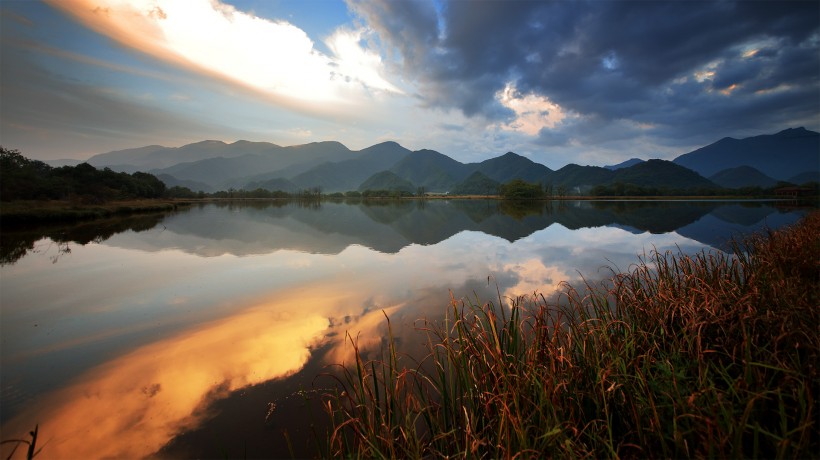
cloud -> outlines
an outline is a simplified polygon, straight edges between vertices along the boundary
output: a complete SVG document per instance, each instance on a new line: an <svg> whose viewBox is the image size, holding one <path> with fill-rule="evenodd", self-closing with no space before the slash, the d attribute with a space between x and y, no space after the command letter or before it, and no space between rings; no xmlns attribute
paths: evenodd
<svg viewBox="0 0 820 460"><path fill-rule="evenodd" d="M515 280L517 284L504 288L504 298L515 298L519 296L532 295L536 293L542 293L548 296L559 289L560 283L578 278L577 274L567 270L563 267L555 265L545 265L543 261L537 258L525 260L504 265L499 268L499 272L514 274L511 278Z"/></svg>
<svg viewBox="0 0 820 460"><path fill-rule="evenodd" d="M438 10L430 2L403 2L400 8L385 0L364 3L350 0L349 4L379 35L388 48L400 50L403 73L417 83L424 105L458 109L467 116L484 116L492 123L509 119L509 101L498 97L513 81L517 92L552 103L563 111L608 122L628 120L636 124L660 124L653 134L675 129L679 134L698 138L705 133L710 139L753 127L767 131L806 120L806 114L820 110L820 39L820 21L816 2L582 2L446 2ZM716 125L704 132L702 120L711 118L715 112L721 116ZM778 107L781 111L749 112L751 107ZM533 127L526 130L534 136L539 132ZM820 124L814 116L812 127ZM754 55L743 55L756 48Z"/></svg>
<svg viewBox="0 0 820 460"><path fill-rule="evenodd" d="M568 116L562 108L545 97L535 94L521 94L512 83L508 83L503 90L496 93L496 98L502 105L515 113L515 119L511 122L500 125L501 129L526 133L530 135L536 135L544 128L554 128Z"/></svg>
<svg viewBox="0 0 820 460"><path fill-rule="evenodd" d="M329 38L327 44L334 54L330 56L318 51L311 40L303 30L285 21L273 21L242 12L218 1L192 0L181 2L166 0L146 0L125 2L120 0L56 0L50 2L53 6L66 11L89 27L127 46L175 64L181 63L190 69L241 84L268 95L277 102L294 108L307 107L317 110L328 103L353 104L368 91L402 92L384 78L380 56L368 51L359 44L367 31L340 29Z"/></svg>
<svg viewBox="0 0 820 460"><path fill-rule="evenodd" d="M107 38L159 60L123 53L91 34L59 45L44 37L41 22L5 15L5 11L32 11L17 4L5 6L4 66L3 136L28 140L14 147L36 151L32 145L56 145L55 137L66 136L59 146L85 144L83 154L141 145L147 135L152 143L179 144L211 137L303 142L287 131L296 128L311 133L311 139L336 139L358 149L389 137L413 149L432 148L464 161L477 161L512 150L558 167L581 157L609 164L643 153L670 158L726 136L743 137L799 126L820 130L820 11L816 2L725 1L721 2L503 2L346 0L352 20L323 37L309 37L299 23L263 18L216 1L121 0L48 0L52 5ZM16 46L35 51L29 62L40 71L39 80L58 81L65 93L52 86L56 110L43 105L7 104L8 49ZM77 27L47 33L61 37L77 35ZM88 101L71 97L72 91L88 95ZM90 115L88 124L72 113ZM136 95L154 96L154 101L140 100ZM33 41L22 45L18 35ZM34 85L22 83L36 94Z"/></svg>
<svg viewBox="0 0 820 460"><path fill-rule="evenodd" d="M361 46L361 42L366 34L365 29L350 30L340 28L325 41L336 57L334 76L338 75L345 79L354 78L358 80L367 88L402 94L402 91L387 81L380 75L381 63L381 56Z"/></svg>
<svg viewBox="0 0 820 460"><path fill-rule="evenodd" d="M364 19L368 24L385 42L387 53L391 58L402 60L403 66L410 68L426 64L430 53L437 53L436 45L439 39L439 30L438 19L434 4L431 0L407 2L348 0L348 8ZM398 56L394 55L393 49L398 50Z"/></svg>

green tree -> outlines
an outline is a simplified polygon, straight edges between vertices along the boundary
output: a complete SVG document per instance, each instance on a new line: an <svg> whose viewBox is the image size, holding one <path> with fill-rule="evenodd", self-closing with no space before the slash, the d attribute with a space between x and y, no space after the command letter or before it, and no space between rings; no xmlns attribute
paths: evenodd
<svg viewBox="0 0 820 460"><path fill-rule="evenodd" d="M186 187L179 186L175 186L170 188L166 191L166 196L170 198L197 198L198 194Z"/></svg>
<svg viewBox="0 0 820 460"><path fill-rule="evenodd" d="M543 198L543 193L540 184L533 184L520 179L515 179L500 186L499 191L501 195L504 199L520 200L535 199Z"/></svg>
<svg viewBox="0 0 820 460"><path fill-rule="evenodd" d="M554 188L552 183L546 183L544 188L545 194L547 198L552 198L554 194Z"/></svg>
<svg viewBox="0 0 820 460"><path fill-rule="evenodd" d="M22 199L52 199L58 197L59 191L51 190L49 185L52 167L40 161L26 158L17 150L0 147L0 200L7 201Z"/></svg>
<svg viewBox="0 0 820 460"><path fill-rule="evenodd" d="M78 165L54 168L41 161L26 158L18 151L0 147L0 197L3 201L20 200L45 200L78 198L85 201L98 202L114 199L143 198L158 198L164 196L166 189L165 184L155 176L142 172L137 172L130 175L123 172L116 172L108 168L100 170L84 162Z"/></svg>

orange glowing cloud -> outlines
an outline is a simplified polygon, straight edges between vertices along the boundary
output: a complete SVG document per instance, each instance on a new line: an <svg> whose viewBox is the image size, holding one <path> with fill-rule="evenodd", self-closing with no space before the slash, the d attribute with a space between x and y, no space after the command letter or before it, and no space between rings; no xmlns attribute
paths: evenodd
<svg viewBox="0 0 820 460"><path fill-rule="evenodd" d="M557 266L547 266L540 260L534 258L514 264L505 264L501 269L502 271L515 273L518 278L517 284L504 290L504 296L508 298L515 298L519 296L531 295L535 292L548 295L558 290L562 281L571 281L576 277Z"/></svg>
<svg viewBox="0 0 820 460"><path fill-rule="evenodd" d="M67 387L48 396L3 427L3 434L25 433L39 423L41 436L38 444L47 458L140 458L154 453L180 431L196 426L203 415L197 409L233 390L288 375L299 370L310 356L309 347L321 340L329 324L328 319L316 313L293 314L281 313L278 305L263 305L234 317L211 324L191 332L143 347L93 370Z"/></svg>
<svg viewBox="0 0 820 460"><path fill-rule="evenodd" d="M273 301L262 301L235 315L196 327L190 330L142 347L91 370L65 387L37 400L21 414L2 426L3 438L22 438L39 423L38 446L42 446L45 458L141 458L156 452L176 435L199 425L207 415L202 408L238 389L291 375L301 369L311 356L311 350L329 344L326 355L319 357L326 363L350 363L352 350L346 340L346 333L359 338L359 347L377 352L384 336L385 320L383 311L392 317L404 308L406 304L393 302L386 295L371 296L364 302L360 294L372 289L373 277L355 280L327 280L277 292ZM2 458L9 456L9 444L3 446ZM17 449L17 459L26 454L24 449ZM373 308L365 308L365 302Z"/></svg>
<svg viewBox="0 0 820 460"><path fill-rule="evenodd" d="M382 309L372 310L351 321L351 323L339 328L339 333L333 347L328 350L324 357L325 363L350 365L355 363L355 351L350 342L351 338L363 355L372 358L376 358L375 353L380 352L385 339L386 317L390 317L405 305L398 304Z"/></svg>
<svg viewBox="0 0 820 460"><path fill-rule="evenodd" d="M335 55L328 56L315 49L313 41L299 28L285 21L273 21L242 12L216 1L206 0L47 0L53 6L65 11L90 28L136 50L201 73L219 77L266 95L280 104L308 108L330 103L345 105L355 103L367 94L378 92L402 93L382 76L382 61L379 55L361 46L365 30L348 30L341 28L328 38L328 46Z"/></svg>

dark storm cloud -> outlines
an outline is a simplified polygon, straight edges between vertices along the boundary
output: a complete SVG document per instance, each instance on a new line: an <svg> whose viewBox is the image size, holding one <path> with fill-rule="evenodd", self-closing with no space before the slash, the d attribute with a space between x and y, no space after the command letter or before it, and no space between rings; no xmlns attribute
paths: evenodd
<svg viewBox="0 0 820 460"><path fill-rule="evenodd" d="M820 2L725 1L721 2L596 1L586 2L478 2L456 1L443 4L438 21L433 3L379 1L365 3L353 2L355 10L380 34L382 40L402 53L405 74L416 80L426 105L460 109L466 116L481 114L493 120L510 116L495 100L495 94L512 81L521 93L538 93L580 116L608 120L629 119L639 123L667 123L689 131L680 124L718 116L717 124L739 127L752 123L762 125L760 118L788 123L818 112L820 68ZM542 133L544 143L564 142L563 137ZM793 115L751 113L757 110L786 110Z"/></svg>
<svg viewBox="0 0 820 460"><path fill-rule="evenodd" d="M437 44L439 32L437 16L433 4L429 1L407 1L397 2L389 1L367 2L360 0L348 0L351 9L364 18L374 30L400 52L405 66L410 67L425 64L426 56Z"/></svg>

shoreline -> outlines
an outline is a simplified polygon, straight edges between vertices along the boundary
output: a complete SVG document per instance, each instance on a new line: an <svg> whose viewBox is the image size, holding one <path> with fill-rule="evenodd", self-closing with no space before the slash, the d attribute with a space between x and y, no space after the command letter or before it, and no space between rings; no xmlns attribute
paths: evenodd
<svg viewBox="0 0 820 460"><path fill-rule="evenodd" d="M814 206L818 205L818 197L807 197L796 199L777 197L703 196L694 195L688 196L572 196L522 200L507 200L498 195L434 195L421 197L335 197L329 196L307 199L295 197L291 198L212 198L127 200L98 203L85 203L73 201L36 201L32 200L0 202L0 227L64 223L85 221L138 214L170 212L201 203L250 202L317 201L355 201L372 201L475 200L485 200L533 203L545 202L588 201L650 201L654 202L667 201L685 201L698 202L721 201L793 203Z"/></svg>
<svg viewBox="0 0 820 460"><path fill-rule="evenodd" d="M138 214L159 213L171 212L190 205L191 200L151 199L131 200L116 201L94 204L88 204L65 201L16 201L0 203L0 228L33 225L66 223L86 221Z"/></svg>

